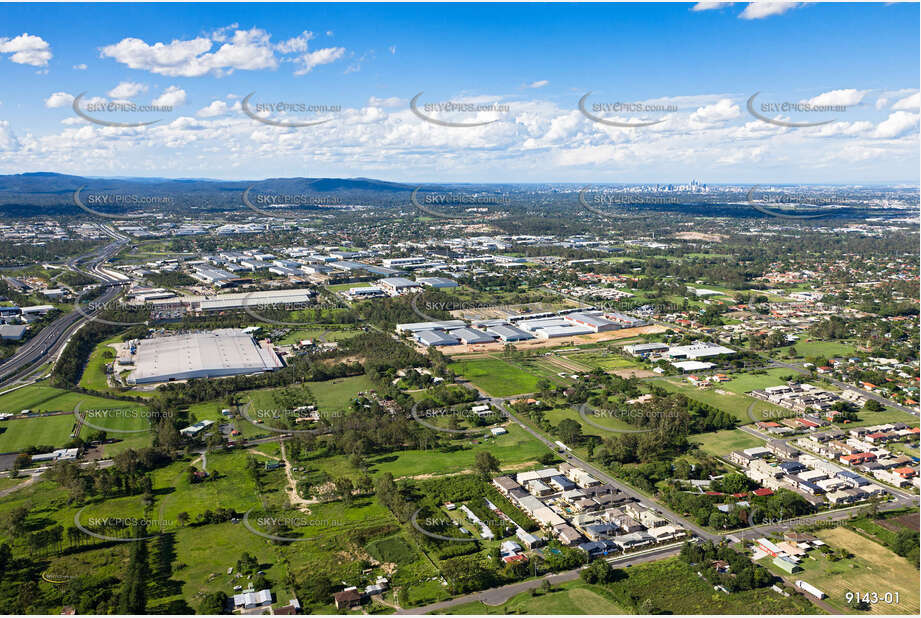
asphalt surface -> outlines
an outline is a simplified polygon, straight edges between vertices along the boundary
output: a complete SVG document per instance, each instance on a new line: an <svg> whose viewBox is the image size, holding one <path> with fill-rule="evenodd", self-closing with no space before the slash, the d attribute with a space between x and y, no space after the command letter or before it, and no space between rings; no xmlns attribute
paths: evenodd
<svg viewBox="0 0 921 618"><path fill-rule="evenodd" d="M75 331L90 319L87 315L93 315L99 310L88 311L75 309L60 317L44 328L18 349L15 353L0 364L0 389L12 386L28 377L36 368L46 361L55 357ZM116 279L97 270L100 265L115 255L125 244L125 239L119 238L114 242L87 255L72 259L67 265L74 270L79 270L76 263L89 260L92 264L88 271L79 271L99 279L104 283L112 283ZM101 306L117 297L121 291L121 287L109 287L92 304Z"/></svg>

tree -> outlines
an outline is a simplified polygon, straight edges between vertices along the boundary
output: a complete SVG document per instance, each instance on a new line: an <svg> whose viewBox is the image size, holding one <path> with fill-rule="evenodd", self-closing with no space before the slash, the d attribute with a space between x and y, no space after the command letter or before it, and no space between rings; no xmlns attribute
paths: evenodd
<svg viewBox="0 0 921 618"><path fill-rule="evenodd" d="M475 469L485 480L489 480L491 477L493 472L498 472L500 468L500 463L498 459L488 451L480 451L476 453L475 462Z"/></svg>
<svg viewBox="0 0 921 618"><path fill-rule="evenodd" d="M199 608L198 614L212 615L223 614L225 611L228 597L225 592L221 591L205 594Z"/></svg>
<svg viewBox="0 0 921 618"><path fill-rule="evenodd" d="M563 442L568 443L568 444L577 445L581 443L583 438L582 427L578 422L572 419L563 419L557 427L557 432Z"/></svg>

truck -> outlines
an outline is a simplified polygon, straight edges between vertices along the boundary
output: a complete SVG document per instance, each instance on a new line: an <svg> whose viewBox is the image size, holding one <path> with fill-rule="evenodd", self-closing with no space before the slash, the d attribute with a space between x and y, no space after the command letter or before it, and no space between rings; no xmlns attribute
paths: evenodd
<svg viewBox="0 0 921 618"><path fill-rule="evenodd" d="M572 450L560 441L555 441L555 445L556 445L559 452L564 453L569 451Z"/></svg>

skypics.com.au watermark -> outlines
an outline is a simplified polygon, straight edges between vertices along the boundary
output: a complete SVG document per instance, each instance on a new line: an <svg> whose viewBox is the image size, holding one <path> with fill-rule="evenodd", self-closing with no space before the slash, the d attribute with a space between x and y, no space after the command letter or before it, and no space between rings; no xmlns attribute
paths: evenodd
<svg viewBox="0 0 921 618"><path fill-rule="evenodd" d="M487 120L469 120L483 114L510 113L510 108L509 104L493 103L477 103L458 101L448 101L432 103L420 103L419 99L425 91L414 96L410 102L410 111L424 121L438 126L456 128L467 128L484 126L497 122L500 118L495 118ZM456 120L446 120L435 117L431 114L466 114L464 121Z"/></svg>
<svg viewBox="0 0 921 618"><path fill-rule="evenodd" d="M811 193L792 191L762 191L760 186L756 185L749 190L746 196L746 203L754 209L764 214L778 218L796 220L813 219L830 216L844 206L842 196L832 195L818 195Z"/></svg>
<svg viewBox="0 0 921 618"><path fill-rule="evenodd" d="M320 540L335 534L344 527L355 523L354 521L348 522L342 520L302 517L304 516L273 515L260 511L261 515L254 515L255 509L251 509L244 514L242 521L243 526L251 533L266 539L281 543L306 542ZM294 530L306 529L323 529L324 533L308 536L295 536Z"/></svg>
<svg viewBox="0 0 921 618"><path fill-rule="evenodd" d="M119 220L130 219L149 218L149 213L112 213L100 211L87 205L106 207L118 206L123 208L131 206L138 207L142 206L171 205L175 203L175 197L167 196L136 194L88 193L81 197L81 192L87 187L84 185L75 190L72 199L74 205L88 213L102 218Z"/></svg>
<svg viewBox="0 0 921 618"><path fill-rule="evenodd" d="M640 102L625 102L617 101L592 103L590 112L587 106L587 100L593 92L588 92L578 101L578 109L585 117L595 123L618 128L638 128L652 126L665 122L665 118L654 120L617 120L597 115L605 113L636 114L663 113L673 113L680 110L677 106L670 104L660 104Z"/></svg>
<svg viewBox="0 0 921 618"><path fill-rule="evenodd" d="M108 433L119 433L123 434L144 433L151 431L154 422L165 417L166 413L140 408L88 409L81 410L82 401L75 408L73 412L76 419L85 426ZM127 429L109 426L110 423L115 424L122 419L145 420L149 423L148 427L133 429Z"/></svg>
<svg viewBox="0 0 921 618"><path fill-rule="evenodd" d="M119 517L108 516L104 517L88 517L86 523L81 520L83 512L90 506L89 505L80 509L74 516L74 526L85 534L104 541L119 542L134 542L152 539L158 536L163 532L141 536L115 536L119 534L128 534L157 529L161 531L178 526L178 522L167 519L154 519L133 516Z"/></svg>
<svg viewBox="0 0 921 618"><path fill-rule="evenodd" d="M286 120L278 120L262 114L312 113L331 114L337 114L342 112L341 105L320 104L295 101L279 101L267 103L250 103L251 99L257 93L253 92L246 96L241 102L241 111L250 118L266 125L284 128L301 128L321 125L330 122L335 118L327 118L315 120L292 121Z"/></svg>
<svg viewBox="0 0 921 618"><path fill-rule="evenodd" d="M86 105L85 111L81 106L82 98L88 93L84 92L73 99L72 109L77 116L94 124L106 127L121 128L134 128L148 126L158 123L162 119L128 122L97 117L101 113L170 113L174 110L172 105L139 104L128 101L106 101L90 100Z"/></svg>
<svg viewBox="0 0 921 618"><path fill-rule="evenodd" d="M318 410L314 407L308 406L293 408L256 408L250 405L240 407L240 414L243 419L260 428L277 434L306 435L316 435L326 432L325 428L302 429L272 426L271 422L286 423L292 423L296 425L303 423L327 423L347 416L347 412L340 410Z"/></svg>
<svg viewBox="0 0 921 618"><path fill-rule="evenodd" d="M242 201L245 207L261 215L272 218L279 218L300 220L304 218L305 214L292 209L299 207L334 207L341 206L344 202L340 197L328 196L306 193L290 194L262 193L252 194L256 184L250 186L243 192Z"/></svg>
<svg viewBox="0 0 921 618"><path fill-rule="evenodd" d="M585 402L578 409L579 416L588 424L603 431L614 433L647 433L657 431L657 427L639 429L610 427L593 421L592 418L605 418L630 423L637 420L662 419L677 419L681 415L676 411L648 410L626 407L621 409L599 408L592 408Z"/></svg>
<svg viewBox="0 0 921 618"><path fill-rule="evenodd" d="M683 202L678 196L663 196L626 192L594 191L589 187L584 187L579 191L578 199L581 206L590 212L606 219L612 219L619 213L606 212L604 208L614 206L659 205L676 205Z"/></svg>
<svg viewBox="0 0 921 618"><path fill-rule="evenodd" d="M489 206L509 206L511 202L509 194L492 194L480 192L473 193L447 192L422 192L422 185L411 192L410 200L413 206L421 212L437 218L469 221L480 219L489 212ZM445 208L463 209L463 212L446 211Z"/></svg>
<svg viewBox="0 0 921 618"><path fill-rule="evenodd" d="M788 128L803 128L820 126L834 122L836 118L811 121L794 121L776 117L770 117L764 114L776 114L798 113L815 114L844 113L848 111L848 106L839 104L825 104L802 101L795 102L787 101L778 101L760 102L756 104L755 99L760 95L760 91L754 94L747 100L746 107L749 113L760 121L776 126Z"/></svg>

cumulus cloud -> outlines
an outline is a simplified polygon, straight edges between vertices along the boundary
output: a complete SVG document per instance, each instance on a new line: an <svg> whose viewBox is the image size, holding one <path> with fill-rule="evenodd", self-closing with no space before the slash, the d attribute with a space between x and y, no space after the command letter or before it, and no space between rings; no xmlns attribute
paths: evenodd
<svg viewBox="0 0 921 618"><path fill-rule="evenodd" d="M729 6L733 4L732 2L697 2L690 10L697 12L703 11L723 8Z"/></svg>
<svg viewBox="0 0 921 618"><path fill-rule="evenodd" d="M221 100L214 100L207 106L197 111L196 115L202 118L208 118L225 115L231 111L240 108L240 104L236 103L232 105L229 105L225 102Z"/></svg>
<svg viewBox="0 0 921 618"><path fill-rule="evenodd" d="M77 64L72 67L75 70L85 70L89 67L84 63L80 63L82 64Z"/></svg>
<svg viewBox="0 0 921 618"><path fill-rule="evenodd" d="M14 151L20 149L20 144L12 130L8 121L0 120L0 151Z"/></svg>
<svg viewBox="0 0 921 618"><path fill-rule="evenodd" d="M301 67L296 74L303 74L320 65L336 61L344 55L346 50L339 47L309 51L309 42L315 35L308 30L295 37L273 44L270 33L257 27L247 30L239 29L236 24L216 30L209 34L186 40L175 39L170 42L158 42L151 44L139 38L129 37L100 49L101 57L112 59L131 68L172 77L200 77L205 75L222 76L237 70L257 71L277 69L281 60L299 63Z"/></svg>
<svg viewBox="0 0 921 618"><path fill-rule="evenodd" d="M693 125L704 126L710 126L720 124L738 117L742 115L739 106L726 97L713 104L700 107L690 115L690 120Z"/></svg>
<svg viewBox="0 0 921 618"><path fill-rule="evenodd" d="M75 97L69 93L63 92L56 92L52 94L44 101L45 107L50 108L59 108L71 105Z"/></svg>
<svg viewBox="0 0 921 618"><path fill-rule="evenodd" d="M14 63L40 67L45 67L53 56L48 43L38 36L24 33L14 38L0 38L0 54L10 54L9 59Z"/></svg>
<svg viewBox="0 0 921 618"><path fill-rule="evenodd" d="M368 102L369 105L377 107L389 107L387 108L398 107L404 105L408 102L404 99L397 97L379 98L371 95Z"/></svg>
<svg viewBox="0 0 921 618"><path fill-rule="evenodd" d="M873 135L878 138L889 139L898 137L910 131L917 132L916 126L919 121L919 115L904 111L896 111L878 125Z"/></svg>
<svg viewBox="0 0 921 618"><path fill-rule="evenodd" d="M840 89L823 93L805 101L813 105L828 106L854 106L861 102L868 91L864 90L848 89Z"/></svg>
<svg viewBox="0 0 921 618"><path fill-rule="evenodd" d="M139 83L126 81L118 84L118 85L108 92L108 95L114 99L119 100L130 100L148 89L146 85Z"/></svg>
<svg viewBox="0 0 921 618"><path fill-rule="evenodd" d="M917 110L921 105L921 93L915 93L897 101L892 106L892 110Z"/></svg>
<svg viewBox="0 0 921 618"><path fill-rule="evenodd" d="M301 68L295 71L294 75L302 75L308 73L318 66L332 63L343 57L346 51L343 47L332 47L317 50L312 52L308 52L294 59L294 62L302 66Z"/></svg>
<svg viewBox="0 0 921 618"><path fill-rule="evenodd" d="M752 20L759 19L775 15L779 15L803 5L805 3L795 2L750 2L739 16L742 19Z"/></svg>
<svg viewBox="0 0 921 618"><path fill-rule="evenodd" d="M153 105L169 107L174 108L183 105L186 101L186 91L176 86L169 86L161 95L153 100Z"/></svg>
<svg viewBox="0 0 921 618"><path fill-rule="evenodd" d="M539 80L530 83L525 86L528 88L537 89L545 86L549 84L549 80Z"/></svg>

